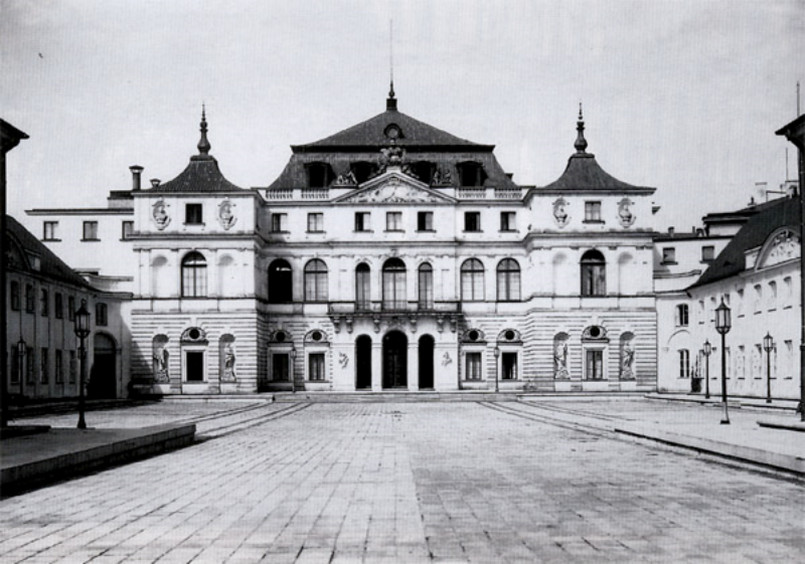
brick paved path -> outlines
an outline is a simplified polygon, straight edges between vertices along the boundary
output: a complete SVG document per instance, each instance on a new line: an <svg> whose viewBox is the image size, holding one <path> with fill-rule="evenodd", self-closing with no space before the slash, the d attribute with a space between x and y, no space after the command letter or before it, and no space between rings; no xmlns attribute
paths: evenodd
<svg viewBox="0 0 805 564"><path fill-rule="evenodd" d="M804 493L801 484L676 453L520 419L471 403L317 404L295 414L183 450L44 489L0 502L0 562L257 562L301 562L534 561L620 562L640 561L798 562L805 548Z"/></svg>

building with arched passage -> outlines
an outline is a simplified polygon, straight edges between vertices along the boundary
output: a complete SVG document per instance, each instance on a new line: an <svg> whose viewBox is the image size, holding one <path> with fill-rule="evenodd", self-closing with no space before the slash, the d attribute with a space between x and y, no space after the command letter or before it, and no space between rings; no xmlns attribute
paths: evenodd
<svg viewBox="0 0 805 564"><path fill-rule="evenodd" d="M227 181L210 151L204 112L197 153L176 179L141 189L137 166L131 191L115 192L117 200L128 202L131 227L119 248L131 273L132 384L136 390L152 393L232 393L271 390L385 390L526 389L552 391L591 390L653 390L656 386L656 319L652 277L652 188L627 184L607 174L587 150L584 121L579 110L574 148L563 175L544 187L519 185L499 164L490 145L465 140L400 112L391 91L383 113L319 141L295 146L284 170L267 187L243 189Z"/></svg>

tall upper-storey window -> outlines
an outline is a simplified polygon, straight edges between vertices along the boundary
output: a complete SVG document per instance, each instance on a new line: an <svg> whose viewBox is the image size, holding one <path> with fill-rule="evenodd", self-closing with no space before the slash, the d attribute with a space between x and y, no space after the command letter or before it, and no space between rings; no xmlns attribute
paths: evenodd
<svg viewBox="0 0 805 564"><path fill-rule="evenodd" d="M88 241L98 241L98 221L83 221L83 240Z"/></svg>
<svg viewBox="0 0 805 564"><path fill-rule="evenodd" d="M689 326L689 309L687 304L678 304L676 307L676 317L675 321L677 326Z"/></svg>
<svg viewBox="0 0 805 564"><path fill-rule="evenodd" d="M464 217L464 230L467 232L477 232L481 231L481 216L480 212L476 211L469 212L465 212Z"/></svg>
<svg viewBox="0 0 805 564"><path fill-rule="evenodd" d="M497 301L520 301L520 268L518 263L513 259L508 258L503 260L498 264L497 271Z"/></svg>
<svg viewBox="0 0 805 564"><path fill-rule="evenodd" d="M392 310L399 309L404 309L406 305L406 268L404 262L398 258L391 258L386 261L383 266L382 276L383 286L382 290L383 298L383 308Z"/></svg>
<svg viewBox="0 0 805 564"><path fill-rule="evenodd" d="M269 303L287 303L292 301L292 271L288 262L283 259L276 259L269 265L268 274L268 297Z"/></svg>
<svg viewBox="0 0 805 564"><path fill-rule="evenodd" d="M370 303L371 299L370 292L370 267L365 263L361 263L356 267L355 276L355 296L356 308L359 310L366 310L370 308Z"/></svg>
<svg viewBox="0 0 805 564"><path fill-rule="evenodd" d="M601 223L601 201L585 201L585 216L584 223Z"/></svg>
<svg viewBox="0 0 805 564"><path fill-rule="evenodd" d="M357 232L365 232L371 230L370 212L355 212L354 219L354 230Z"/></svg>
<svg viewBox="0 0 805 564"><path fill-rule="evenodd" d="M326 302L328 298L328 289L327 280L328 270L324 262L318 259L312 259L306 265L304 271L305 301L310 302Z"/></svg>
<svg viewBox="0 0 805 564"><path fill-rule="evenodd" d="M187 203L185 206L185 224L197 225L203 223L203 211L201 203Z"/></svg>
<svg viewBox="0 0 805 564"><path fill-rule="evenodd" d="M479 259L468 259L461 265L461 299L464 301L480 301L484 299L484 270L483 265Z"/></svg>
<svg viewBox="0 0 805 564"><path fill-rule="evenodd" d="M418 303L420 309L429 309L433 307L434 298L433 291L433 267L428 263L423 263L418 270Z"/></svg>
<svg viewBox="0 0 805 564"><path fill-rule="evenodd" d="M588 251L583 254L580 262L581 278L581 292L582 296L604 296L606 293L606 275L605 277L606 265L605 260L602 254L598 251L593 249Z"/></svg>
<svg viewBox="0 0 805 564"><path fill-rule="evenodd" d="M198 252L194 251L187 254L182 260L181 266L182 282L182 297L202 297L206 296L207 290L207 264L203 255Z"/></svg>
<svg viewBox="0 0 805 564"><path fill-rule="evenodd" d="M45 221L43 224L43 240L50 241L54 241L59 240L58 235L58 221Z"/></svg>

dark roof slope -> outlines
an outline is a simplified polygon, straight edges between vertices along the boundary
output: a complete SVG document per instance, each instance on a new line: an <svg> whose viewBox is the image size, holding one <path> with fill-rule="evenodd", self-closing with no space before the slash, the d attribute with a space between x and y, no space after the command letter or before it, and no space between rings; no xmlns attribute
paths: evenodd
<svg viewBox="0 0 805 564"><path fill-rule="evenodd" d="M745 251L762 245L775 230L782 227L788 227L793 231L799 233L800 212L798 198L782 198L751 208L757 211L742 227L711 265L690 288L702 286L740 273L745 269Z"/></svg>
<svg viewBox="0 0 805 564"><path fill-rule="evenodd" d="M88 283L19 223L15 218L6 215L6 237L11 238L25 253L32 253L40 258L40 265L37 273L51 279L87 289L93 289ZM30 270L25 256L26 264L11 264L8 266L21 270Z"/></svg>
<svg viewBox="0 0 805 564"><path fill-rule="evenodd" d="M216 159L208 154L211 146L207 138L207 125L205 111L203 108L200 126L201 136L198 146L199 154L191 157L188 165L182 173L172 180L153 188L148 192L202 192L206 193L215 192L237 191L243 189L228 181L221 172Z"/></svg>

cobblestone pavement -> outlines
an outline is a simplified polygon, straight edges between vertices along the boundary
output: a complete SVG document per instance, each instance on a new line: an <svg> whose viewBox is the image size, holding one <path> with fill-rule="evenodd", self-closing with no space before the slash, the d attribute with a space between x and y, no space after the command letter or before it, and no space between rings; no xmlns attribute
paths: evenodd
<svg viewBox="0 0 805 564"><path fill-rule="evenodd" d="M688 454L590 434L506 415L475 403L370 403L362 404L317 404L288 416L176 452L0 501L0 561L5 562L274 562L564 561L579 562L690 561L739 562L799 562L805 546L802 483L709 461Z"/></svg>

